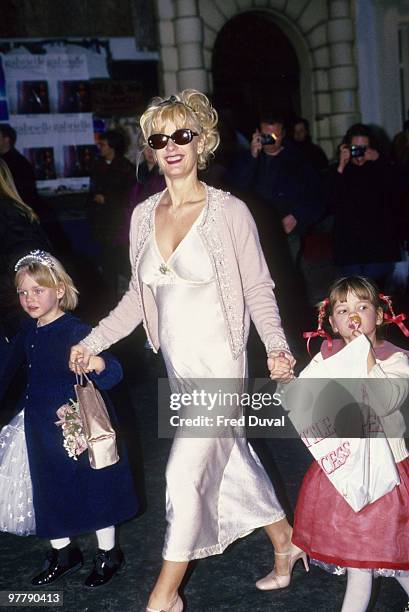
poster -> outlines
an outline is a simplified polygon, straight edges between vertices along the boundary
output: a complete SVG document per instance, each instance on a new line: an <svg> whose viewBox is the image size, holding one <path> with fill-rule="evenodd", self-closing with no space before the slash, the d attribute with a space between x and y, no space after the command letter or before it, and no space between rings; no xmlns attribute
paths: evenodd
<svg viewBox="0 0 409 612"><path fill-rule="evenodd" d="M7 94L11 115L22 114L36 114L86 112L90 112L89 83L89 76L86 58L84 54L57 53L36 55L27 53L3 55L3 61ZM83 101L85 97L85 105Z"/></svg>
<svg viewBox="0 0 409 612"><path fill-rule="evenodd" d="M35 171L39 189L65 189L84 190L88 188L89 182L88 175L96 153L96 148L94 144L93 118L91 113L77 113L79 114L17 115L10 115L10 123L17 132L17 141L19 149L33 165Z"/></svg>
<svg viewBox="0 0 409 612"><path fill-rule="evenodd" d="M89 183L88 177L96 152L91 106L91 93L86 54L76 53L48 53L40 54L20 53L0 56L4 70L3 75L3 87L0 73L0 121L8 121L17 132L17 147L27 158L33 166L36 175L38 188L44 190L87 190ZM2 90L9 113L4 120L1 116Z"/></svg>

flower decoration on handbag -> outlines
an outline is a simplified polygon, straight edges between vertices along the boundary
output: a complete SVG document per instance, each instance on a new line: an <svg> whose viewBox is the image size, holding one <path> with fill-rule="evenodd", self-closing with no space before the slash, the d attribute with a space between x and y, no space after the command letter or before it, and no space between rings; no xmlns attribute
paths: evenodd
<svg viewBox="0 0 409 612"><path fill-rule="evenodd" d="M61 406L56 413L59 419L55 424L62 427L62 429L64 440L63 445L70 457L76 460L79 455L85 451L88 447L83 429L83 425L79 410L78 402L74 402L71 398L68 403Z"/></svg>

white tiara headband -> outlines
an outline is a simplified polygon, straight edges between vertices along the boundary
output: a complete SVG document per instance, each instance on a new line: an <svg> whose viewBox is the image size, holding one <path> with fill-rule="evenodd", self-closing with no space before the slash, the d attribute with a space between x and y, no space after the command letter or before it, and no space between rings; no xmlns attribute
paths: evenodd
<svg viewBox="0 0 409 612"><path fill-rule="evenodd" d="M54 262L50 254L42 250L38 249L32 251L27 255L19 259L15 265L14 270L16 272L23 267L29 265L33 263L37 263L45 266L51 270L55 268Z"/></svg>

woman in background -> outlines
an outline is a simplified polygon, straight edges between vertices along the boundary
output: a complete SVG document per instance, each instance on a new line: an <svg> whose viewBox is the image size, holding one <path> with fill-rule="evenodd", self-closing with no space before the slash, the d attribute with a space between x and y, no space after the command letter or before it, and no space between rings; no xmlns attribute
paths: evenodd
<svg viewBox="0 0 409 612"><path fill-rule="evenodd" d="M32 250L49 248L49 243L45 234L42 229L37 214L21 198L17 190L11 173L6 163L0 158L0 326L2 333L11 336L17 331L20 317L20 311L14 285L14 265L21 256Z"/></svg>

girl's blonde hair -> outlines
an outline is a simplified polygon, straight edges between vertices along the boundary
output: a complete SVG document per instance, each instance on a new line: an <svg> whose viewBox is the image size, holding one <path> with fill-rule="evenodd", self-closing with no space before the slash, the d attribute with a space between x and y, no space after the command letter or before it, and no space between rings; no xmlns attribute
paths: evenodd
<svg viewBox="0 0 409 612"><path fill-rule="evenodd" d="M15 280L15 284L17 288L24 274L28 274L41 286L56 289L61 283L64 287L65 291L59 302L59 307L64 311L71 311L75 309L78 303L78 291L75 286L72 279L66 271L60 261L49 253L45 253L51 265L37 261L30 261L17 269Z"/></svg>
<svg viewBox="0 0 409 612"><path fill-rule="evenodd" d="M28 217L31 222L39 221L38 217L31 207L25 204L18 193L13 177L8 166L4 160L0 159L0 194L5 196L13 201L17 209L27 217Z"/></svg>
<svg viewBox="0 0 409 612"><path fill-rule="evenodd" d="M198 133L204 140L204 147L202 152L198 154L198 168L203 170L207 167L209 159L217 148L220 142L220 137L217 129L218 117L217 111L213 108L208 98L202 93L194 89L186 89L166 99L156 96L140 119L140 123L144 140L143 145L148 146L147 140L153 133L161 133L167 121L173 122L178 129L189 128Z"/></svg>

